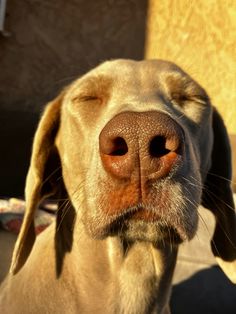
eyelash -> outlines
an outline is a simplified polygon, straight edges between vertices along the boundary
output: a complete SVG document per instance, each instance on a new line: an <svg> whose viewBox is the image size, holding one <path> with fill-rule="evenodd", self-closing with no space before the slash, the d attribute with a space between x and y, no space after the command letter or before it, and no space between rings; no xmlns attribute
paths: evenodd
<svg viewBox="0 0 236 314"><path fill-rule="evenodd" d="M186 102L192 102L196 103L200 105L206 105L207 101L207 98L206 100L201 98L200 96L193 96L190 98L189 96L189 98L185 96L181 96L183 97L179 97L177 98L173 97L170 99L172 103L176 104L182 107L184 106Z"/></svg>
<svg viewBox="0 0 236 314"><path fill-rule="evenodd" d="M72 102L82 102L95 101L100 100L97 96L85 95L79 95L81 96L77 96L72 99Z"/></svg>

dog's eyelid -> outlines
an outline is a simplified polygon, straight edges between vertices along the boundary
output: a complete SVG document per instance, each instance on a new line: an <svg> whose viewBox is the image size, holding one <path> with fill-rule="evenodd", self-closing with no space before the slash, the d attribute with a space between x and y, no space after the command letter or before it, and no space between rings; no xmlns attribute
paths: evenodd
<svg viewBox="0 0 236 314"><path fill-rule="evenodd" d="M94 95L78 95L74 97L73 97L71 101L74 103L85 102L95 101L99 101L101 99L98 96Z"/></svg>
<svg viewBox="0 0 236 314"><path fill-rule="evenodd" d="M196 95L198 96L194 96L193 95L192 100L199 104L206 105L208 103L208 99L204 97L200 96Z"/></svg>
<svg viewBox="0 0 236 314"><path fill-rule="evenodd" d="M198 95L194 95L190 97L190 101L193 101L199 104L206 105L209 101L209 100L206 96Z"/></svg>
<svg viewBox="0 0 236 314"><path fill-rule="evenodd" d="M208 98L204 96L200 95L190 95L182 94L184 95L178 94L172 94L171 101L178 103L181 106L188 102L194 102L198 104L205 105L209 102Z"/></svg>

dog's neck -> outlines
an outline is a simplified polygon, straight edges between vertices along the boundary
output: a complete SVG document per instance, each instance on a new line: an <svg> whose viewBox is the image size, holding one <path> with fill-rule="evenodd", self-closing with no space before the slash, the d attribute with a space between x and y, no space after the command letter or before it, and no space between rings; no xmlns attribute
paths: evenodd
<svg viewBox="0 0 236 314"><path fill-rule="evenodd" d="M177 254L177 249L168 247L160 249L147 242L136 242L125 246L123 251L124 253L118 276L120 301L120 313L162 313L162 310L168 302L170 292L171 282ZM115 242L114 240L110 239L110 241Z"/></svg>
<svg viewBox="0 0 236 314"><path fill-rule="evenodd" d="M75 266L80 274L83 268L82 278L86 273L86 281L91 277L90 283L94 284L95 293L90 295L101 294L100 298L102 301L102 295L106 296L106 306L114 313L162 313L162 310L168 302L171 288L171 282L176 260L177 252L177 247L166 246L165 248L157 248L150 243L137 241L129 244L118 237L109 237L104 240L94 240L89 237L81 223L76 226L73 245L76 248L72 250L73 254L78 250L78 264ZM96 265L94 265L94 258L96 255ZM75 261L76 257L71 260ZM96 287L100 287L99 291ZM116 299L112 298L116 295Z"/></svg>
<svg viewBox="0 0 236 314"><path fill-rule="evenodd" d="M56 259L57 277L61 278L62 272L66 272L63 277L73 281L77 278L74 289L80 292L80 283L83 288L89 283L88 291L90 291L90 295L88 299L93 295L94 305L100 303L109 309L108 313L162 313L169 299L172 278L176 260L177 252L177 247L168 245L164 247L158 247L149 242L135 241L137 242L129 242L124 240L117 236L107 238L103 240L96 240L89 236L80 216L75 214L73 206L66 216L62 216L58 215L56 229L60 228L61 232L56 234ZM93 307L90 312L95 311L96 307Z"/></svg>

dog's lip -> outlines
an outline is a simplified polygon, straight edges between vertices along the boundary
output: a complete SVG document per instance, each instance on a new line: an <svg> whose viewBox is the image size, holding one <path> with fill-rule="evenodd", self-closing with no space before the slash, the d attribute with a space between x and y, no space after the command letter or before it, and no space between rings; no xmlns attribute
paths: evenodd
<svg viewBox="0 0 236 314"><path fill-rule="evenodd" d="M105 222L104 220L98 224L94 222L95 223L90 224L89 232L95 237L100 239L104 239L108 236L117 236L126 237L127 231L131 228L139 228L143 224L156 226L158 232L160 232L160 237L156 240L162 243L174 243L178 244L191 239L184 228L180 227L182 226L177 223L177 225L173 220L158 209L147 205L145 206L142 204L138 204L138 205L124 209L124 213L117 215L107 216L108 220Z"/></svg>
<svg viewBox="0 0 236 314"><path fill-rule="evenodd" d="M115 214L110 216L109 218L109 222L107 222L107 228L110 225L116 224L117 221L126 222L130 222L134 221L141 220L148 223L153 223L158 221L162 219L161 214L161 213L157 212L161 209L153 208L150 206L139 203L139 204L129 207L125 208L120 211L120 214Z"/></svg>
<svg viewBox="0 0 236 314"><path fill-rule="evenodd" d="M116 219L131 220L141 220L145 221L150 222L156 221L161 219L161 212L160 214L161 209L159 208L154 208L154 207L147 204L139 203L135 205L120 210L120 214L114 215L111 216L111 221L118 220Z"/></svg>
<svg viewBox="0 0 236 314"><path fill-rule="evenodd" d="M138 205L138 206L127 209L126 212L113 218L105 227L104 230L109 230L110 235L120 234L120 236L127 227L133 223L140 221L149 224L153 224L159 226L162 230L161 242L179 243L180 243L186 240L186 235L176 226L170 223L167 223L164 217L154 209L142 205Z"/></svg>
<svg viewBox="0 0 236 314"><path fill-rule="evenodd" d="M157 210L150 209L146 207L141 205L142 206L139 206L130 211L130 215L129 219L137 220L141 220L147 222L152 222L157 221L161 219L161 215L159 214Z"/></svg>

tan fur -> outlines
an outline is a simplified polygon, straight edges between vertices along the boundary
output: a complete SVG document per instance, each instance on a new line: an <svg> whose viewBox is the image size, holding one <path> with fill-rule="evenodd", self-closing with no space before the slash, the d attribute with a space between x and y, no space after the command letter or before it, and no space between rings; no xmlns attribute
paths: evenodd
<svg viewBox="0 0 236 314"><path fill-rule="evenodd" d="M171 288L171 282L177 255L179 242L191 239L196 233L198 217L197 209L201 203L215 214L216 226L212 241L212 250L222 268L231 280L235 282L236 262L236 220L230 186L231 172L230 148L226 131L222 120L211 104L205 91L185 73L175 65L164 61L145 61L117 60L104 63L73 83L54 101L48 105L42 117L35 137L31 162L26 185L26 199L27 207L23 225L15 247L10 274L3 284L0 296L0 312L16 313L157 313L161 314L170 313L168 304ZM168 234L163 233L158 222L148 223L130 218L127 223L127 230L121 226L118 233L110 234L104 226L111 225L113 217L108 213L117 211L121 203L124 211L132 204L137 188L129 189L117 184L104 170L99 153L99 136L104 127L117 115L126 112L146 113L144 112L161 113L169 117L183 130L184 136L182 140L184 147L182 166L179 171L173 170L172 175L151 184L147 208L159 212L163 223L167 228ZM33 218L37 205L42 198L51 194L58 198L59 209L56 222L38 237L35 243ZM172 237L177 233L181 241L177 242Z"/></svg>

